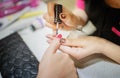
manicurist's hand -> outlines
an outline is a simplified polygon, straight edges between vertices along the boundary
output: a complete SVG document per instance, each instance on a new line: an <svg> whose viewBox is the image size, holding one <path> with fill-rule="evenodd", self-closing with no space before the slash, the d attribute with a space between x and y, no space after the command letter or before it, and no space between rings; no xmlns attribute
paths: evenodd
<svg viewBox="0 0 120 78"><path fill-rule="evenodd" d="M45 53L46 54L44 54L39 66L39 70L37 78L77 78L78 76L77 77L76 66L75 68L73 60L69 57L69 55L65 53L56 53L57 50L60 46L60 35L59 38L54 38L54 39L50 44L50 45L47 49Z"/></svg>
<svg viewBox="0 0 120 78"><path fill-rule="evenodd" d="M62 11L62 12L59 16L62 21L61 25L60 23L60 28L64 30L68 30L75 29L78 24L79 26L80 22L81 24L79 16L77 16L63 6ZM54 5L57 3L50 2L47 4L47 7L48 11L47 12L44 16L45 21L46 19L46 25L51 28L54 29L56 29L56 25L54 23Z"/></svg>

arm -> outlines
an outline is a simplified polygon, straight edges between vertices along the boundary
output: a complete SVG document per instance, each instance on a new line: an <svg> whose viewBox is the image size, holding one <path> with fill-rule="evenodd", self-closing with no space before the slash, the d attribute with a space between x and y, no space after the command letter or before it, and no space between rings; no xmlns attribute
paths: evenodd
<svg viewBox="0 0 120 78"><path fill-rule="evenodd" d="M107 40L104 47L103 45L103 51L101 53L112 59L118 63L120 64L120 46L108 41Z"/></svg>

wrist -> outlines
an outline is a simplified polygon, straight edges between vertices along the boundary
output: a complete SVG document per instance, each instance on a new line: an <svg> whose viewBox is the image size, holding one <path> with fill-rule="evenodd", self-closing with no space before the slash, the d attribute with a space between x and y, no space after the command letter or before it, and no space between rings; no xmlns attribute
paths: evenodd
<svg viewBox="0 0 120 78"><path fill-rule="evenodd" d="M114 48L114 46L115 44L105 39L103 39L103 41L101 53L105 55L107 54L107 52L113 51L110 49Z"/></svg>
<svg viewBox="0 0 120 78"><path fill-rule="evenodd" d="M110 58L120 64L120 56L119 58L120 54L119 52L120 50L120 46L115 44L111 42L106 40L105 43L104 45L103 43L103 47L104 47L102 51L102 54Z"/></svg>
<svg viewBox="0 0 120 78"><path fill-rule="evenodd" d="M107 40L104 39L104 40L101 46L102 46L101 51L100 53L104 55L105 55L105 54L107 47L108 43Z"/></svg>
<svg viewBox="0 0 120 78"><path fill-rule="evenodd" d="M107 40L106 39L104 43L103 46L104 44L102 52L105 56L106 55L110 52L116 52L120 50L120 46L117 45Z"/></svg>
<svg viewBox="0 0 120 78"><path fill-rule="evenodd" d="M102 38L96 37L96 41L98 41L97 47L96 45L97 51L94 53L97 53L104 54L104 53L106 50L107 43L108 43L106 39Z"/></svg>

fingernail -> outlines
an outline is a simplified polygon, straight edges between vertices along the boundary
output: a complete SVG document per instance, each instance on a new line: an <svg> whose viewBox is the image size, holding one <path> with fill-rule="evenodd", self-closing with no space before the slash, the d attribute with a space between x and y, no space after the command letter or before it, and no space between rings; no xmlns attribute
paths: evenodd
<svg viewBox="0 0 120 78"><path fill-rule="evenodd" d="M56 37L60 39L62 38L62 34L58 34Z"/></svg>
<svg viewBox="0 0 120 78"><path fill-rule="evenodd" d="M60 42L61 44L66 42L66 39L62 38L61 37Z"/></svg>
<svg viewBox="0 0 120 78"><path fill-rule="evenodd" d="M61 14L61 16L64 20L66 17L66 15L65 14Z"/></svg>

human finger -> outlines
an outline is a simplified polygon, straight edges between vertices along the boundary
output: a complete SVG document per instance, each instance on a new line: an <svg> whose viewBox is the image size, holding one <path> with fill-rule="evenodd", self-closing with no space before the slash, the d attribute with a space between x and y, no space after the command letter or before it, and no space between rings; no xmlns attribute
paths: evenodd
<svg viewBox="0 0 120 78"><path fill-rule="evenodd" d="M60 46L60 48L59 48L61 51L70 55L78 60L79 60L92 54L94 53L92 52L88 49L84 48L72 47L64 46Z"/></svg>
<svg viewBox="0 0 120 78"><path fill-rule="evenodd" d="M63 43L60 44L71 47L83 47L84 46L83 43L84 41L81 39L75 38L77 39L65 39ZM83 41L83 42L82 43L82 41Z"/></svg>
<svg viewBox="0 0 120 78"><path fill-rule="evenodd" d="M47 13L46 12L43 16L43 17L45 20L47 22L53 25L54 25L54 16L51 16Z"/></svg>
<svg viewBox="0 0 120 78"><path fill-rule="evenodd" d="M61 13L60 16L60 18L64 24L74 29L74 27L75 29L78 24L79 26L79 21L78 20L80 19L76 18L78 17L71 13ZM74 20L73 21L73 19L74 19Z"/></svg>
<svg viewBox="0 0 120 78"><path fill-rule="evenodd" d="M47 9L49 16L54 16L54 7L55 3L53 2L48 2L47 5Z"/></svg>
<svg viewBox="0 0 120 78"><path fill-rule="evenodd" d="M47 41L49 44L55 39L56 35L57 34L48 34L45 36L49 39Z"/></svg>
<svg viewBox="0 0 120 78"><path fill-rule="evenodd" d="M85 57L85 55L86 57L85 52L83 48L79 48L73 47L63 46L61 45L59 49L63 52L69 54L75 58L79 60L81 58Z"/></svg>
<svg viewBox="0 0 120 78"><path fill-rule="evenodd" d="M45 53L47 54L45 55L52 54L56 53L56 52L60 45L59 39L57 38L55 38L50 44Z"/></svg>
<svg viewBox="0 0 120 78"><path fill-rule="evenodd" d="M56 37L56 35L48 34L47 33L46 37L52 40Z"/></svg>
<svg viewBox="0 0 120 78"><path fill-rule="evenodd" d="M56 53L56 52L60 45L60 40L62 37L62 35L60 33L51 43L46 51L47 54L52 54Z"/></svg>
<svg viewBox="0 0 120 78"><path fill-rule="evenodd" d="M56 28L55 24L52 24L46 21L45 24L46 26L53 29L54 30L56 30Z"/></svg>

